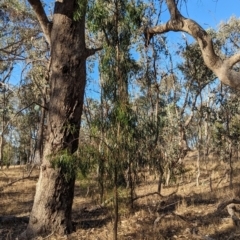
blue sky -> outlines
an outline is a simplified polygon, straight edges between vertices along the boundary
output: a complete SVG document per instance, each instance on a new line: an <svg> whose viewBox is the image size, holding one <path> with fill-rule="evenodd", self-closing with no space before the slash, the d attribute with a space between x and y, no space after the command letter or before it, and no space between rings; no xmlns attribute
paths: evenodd
<svg viewBox="0 0 240 240"><path fill-rule="evenodd" d="M240 0L188 0L187 6L182 6L181 12L184 16L192 19L199 23L202 27L206 29L211 28L216 28L221 21L225 21L229 19L233 15L240 18ZM21 70L24 66L24 64L18 63L14 70L12 74L11 81L9 81L15 85L19 85ZM44 3L46 3L46 9L49 10L54 1L52 0L44 0ZM164 17L163 15L163 20L167 20L168 16L167 11ZM96 89L98 86L93 87ZM95 83L98 81L95 79Z"/></svg>
<svg viewBox="0 0 240 240"><path fill-rule="evenodd" d="M188 0L188 16L186 13L185 16L193 19L197 22L202 25L203 28L210 28L210 27L214 28L218 25L220 21L225 21L227 20L233 15L240 17L240 0Z"/></svg>

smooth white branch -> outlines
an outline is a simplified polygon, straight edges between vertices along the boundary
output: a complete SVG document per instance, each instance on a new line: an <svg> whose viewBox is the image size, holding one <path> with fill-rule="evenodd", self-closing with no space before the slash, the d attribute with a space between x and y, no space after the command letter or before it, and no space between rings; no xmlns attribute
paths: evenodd
<svg viewBox="0 0 240 240"><path fill-rule="evenodd" d="M147 46L150 38L155 34L162 34L170 31L174 31L176 32L181 31L189 34L196 40L200 47L204 62L209 69L212 70L219 79L223 83L232 87L240 90L240 72L234 71L233 67L236 63L240 61L240 52L230 57L223 59L215 53L211 36L196 22L194 20L183 17L177 8L177 6L174 0L166 0L167 5L171 16L171 19L167 23L156 26L145 30L146 42Z"/></svg>

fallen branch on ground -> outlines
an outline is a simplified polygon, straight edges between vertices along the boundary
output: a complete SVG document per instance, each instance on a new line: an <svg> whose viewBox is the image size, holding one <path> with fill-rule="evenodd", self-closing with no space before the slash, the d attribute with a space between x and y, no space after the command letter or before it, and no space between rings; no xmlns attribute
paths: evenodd
<svg viewBox="0 0 240 240"><path fill-rule="evenodd" d="M22 222L27 223L29 222L29 217L18 217L11 215L9 216L1 216L0 219L0 224L8 224L6 225L13 223L18 223Z"/></svg>
<svg viewBox="0 0 240 240"><path fill-rule="evenodd" d="M240 199L234 199L236 198L232 199L231 199L223 202L218 205L217 210L217 211L221 211L223 209L228 205L233 203L234 204L240 204Z"/></svg>
<svg viewBox="0 0 240 240"><path fill-rule="evenodd" d="M144 194L146 195L141 195L134 198L133 197L133 201L135 201L141 198L148 197L148 196L157 195L162 198L168 198L173 195L177 193L178 191L179 185L177 185L177 189L170 194L166 196L161 195L159 192L155 192Z"/></svg>
<svg viewBox="0 0 240 240"><path fill-rule="evenodd" d="M238 208L240 207L236 206L240 204L240 199L231 199L226 201L225 201L219 204L218 208L217 209L218 212L222 210L226 207L227 207L227 210L233 221L236 226L240 226L240 219L236 213Z"/></svg>
<svg viewBox="0 0 240 240"><path fill-rule="evenodd" d="M133 198L133 201L135 201L141 198L148 197L148 196L157 195L161 197L163 196L158 192L151 192L153 193L148 193L144 195L136 196L138 197Z"/></svg>

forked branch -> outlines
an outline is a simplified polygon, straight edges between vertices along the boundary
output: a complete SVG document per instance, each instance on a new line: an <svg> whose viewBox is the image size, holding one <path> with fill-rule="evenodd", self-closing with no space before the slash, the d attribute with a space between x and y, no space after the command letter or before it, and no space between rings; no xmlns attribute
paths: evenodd
<svg viewBox="0 0 240 240"><path fill-rule="evenodd" d="M42 4L40 0L28 0L28 1L32 7L36 14L38 20L45 36L47 41L49 44L50 46L50 39L51 27L51 23L48 18L45 12Z"/></svg>
<svg viewBox="0 0 240 240"><path fill-rule="evenodd" d="M212 70L219 79L223 83L232 87L236 89L240 89L240 72L238 72L233 69L233 65L240 61L240 52L228 58L222 59L214 51L212 39L208 33L196 22L194 20L183 17L179 11L175 0L166 0L166 1L171 18L167 23L161 25L146 29L144 34L146 38L146 47L149 43L149 39L155 34L162 34L171 31L180 31L185 32L189 34L196 40L200 47L204 62L209 69Z"/></svg>
<svg viewBox="0 0 240 240"><path fill-rule="evenodd" d="M98 47L100 48L95 48L89 49L91 48L86 48L86 58L93 55L97 52L102 50L104 48L102 47Z"/></svg>

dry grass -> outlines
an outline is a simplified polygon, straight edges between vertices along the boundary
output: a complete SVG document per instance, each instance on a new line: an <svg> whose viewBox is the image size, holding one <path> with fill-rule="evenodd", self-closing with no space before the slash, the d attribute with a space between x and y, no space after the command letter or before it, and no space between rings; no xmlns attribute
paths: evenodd
<svg viewBox="0 0 240 240"><path fill-rule="evenodd" d="M126 196L126 189L120 189L120 216L118 233L119 239L129 240L134 239L150 240L159 239L200 239L229 240L240 239L240 228L234 225L226 210L217 211L217 207L219 203L227 199L240 196L240 177L239 173L240 169L240 162L235 161L234 166L234 176L233 189L230 189L228 179L225 178L225 173L226 163L219 164L217 156L211 157L210 161L201 170L200 184L197 188L195 185L195 165L196 155L192 152L185 161L186 168L191 169L179 181L179 185L173 184L173 186L163 188L161 197L156 194L134 200L134 209L130 208L129 200ZM38 176L38 169L34 170L29 178L18 182L10 186L5 186L11 181L28 175L22 166L13 168L0 170L0 188L4 187L0 193L0 240L10 239L17 239L20 233L25 229L27 224L26 219L29 215L33 202L35 187ZM77 182L75 192L75 196L73 208L73 220L76 226L76 231L64 238L74 240L81 239L91 240L95 239L108 240L112 240L113 218L112 202L110 200L106 207L100 207L99 196L96 183L92 180L82 180L81 183ZM153 192L157 189L157 178L155 181L153 176L148 176L148 180L142 183L137 187L136 192L137 196ZM64 239L53 234L43 239ZM14 220L7 221L9 216L15 216ZM111 197L110 192L107 197Z"/></svg>
<svg viewBox="0 0 240 240"><path fill-rule="evenodd" d="M6 169L0 170L0 217L5 219L0 221L0 239L15 239L14 237L18 236L26 227L27 224L24 217L28 217L32 207L35 192L35 188L38 177L38 170L34 170L29 178L17 182L12 185L8 186L10 182L27 176L26 170L22 167L17 166ZM14 216L14 222L10 217Z"/></svg>

